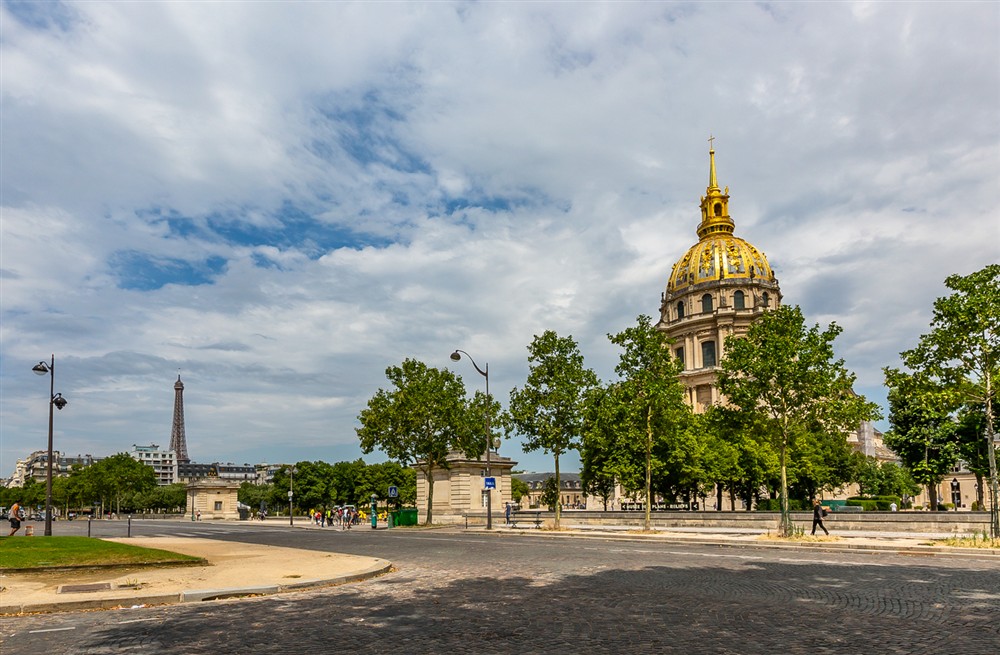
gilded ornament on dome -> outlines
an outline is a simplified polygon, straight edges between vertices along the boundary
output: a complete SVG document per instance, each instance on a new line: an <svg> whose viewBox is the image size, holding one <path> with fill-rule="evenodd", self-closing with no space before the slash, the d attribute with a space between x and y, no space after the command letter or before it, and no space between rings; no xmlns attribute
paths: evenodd
<svg viewBox="0 0 1000 655"><path fill-rule="evenodd" d="M715 271L714 262L713 249L707 248L702 250L700 261L699 271L698 272L700 277L709 277L713 276Z"/></svg>

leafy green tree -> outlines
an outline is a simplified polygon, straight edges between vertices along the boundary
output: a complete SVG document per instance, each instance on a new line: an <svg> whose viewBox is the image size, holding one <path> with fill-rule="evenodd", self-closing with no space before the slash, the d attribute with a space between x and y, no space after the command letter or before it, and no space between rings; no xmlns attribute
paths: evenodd
<svg viewBox="0 0 1000 655"><path fill-rule="evenodd" d="M554 458L556 488L560 485L559 459L561 455L579 447L583 424L584 400L589 390L598 384L596 375L584 366L584 359L573 336L560 337L553 331L549 330L536 337L528 347L529 374L523 388L511 390L507 429L516 431L525 437L524 448L529 451L541 450ZM560 503L555 504L555 528L559 529L561 512Z"/></svg>
<svg viewBox="0 0 1000 655"><path fill-rule="evenodd" d="M428 491L426 524L432 524L434 471L448 467L447 458L450 451L473 452L482 444L482 428L475 432L466 400L464 383L450 371L431 368L416 360L406 359L401 366L393 366L386 369L386 375L393 388L389 390L380 389L368 402L367 406L359 415L361 427L356 429L363 452L369 453L378 448L402 465L414 464L424 477Z"/></svg>
<svg viewBox="0 0 1000 655"><path fill-rule="evenodd" d="M613 497L617 483L615 461L615 448L617 437L615 425L604 412L612 410L606 396L608 390L602 387L595 387L586 397L584 413L584 431L580 448L581 460L581 482L584 492L590 497L601 498L604 511L608 511L608 502Z"/></svg>
<svg viewBox="0 0 1000 655"><path fill-rule="evenodd" d="M929 380L923 375L911 375L892 369L886 369L886 379L889 390L888 394L890 431L884 435L884 443L894 451L911 473L914 480L927 488L930 509L938 508L937 487L943 478L950 473L958 458L958 444L955 436L958 425L951 415L949 408L950 403L948 395L942 392L941 386Z"/></svg>
<svg viewBox="0 0 1000 655"><path fill-rule="evenodd" d="M645 510L644 530L651 529L651 510L654 467L660 468L667 478L672 478L676 487L688 487L692 484L690 468L697 445L687 431L692 421L691 409L684 401L684 388L678 377L683 369L683 364L671 353L669 340L663 332L655 328L649 316L641 315L636 319L636 325L608 338L622 349L615 370L620 378L609 397L622 403L620 434L626 435L640 445Z"/></svg>
<svg viewBox="0 0 1000 655"><path fill-rule="evenodd" d="M261 505L267 506L269 498L274 493L274 484L259 485L245 480L240 486L238 493L238 500L244 504L250 506L254 512L260 511Z"/></svg>
<svg viewBox="0 0 1000 655"><path fill-rule="evenodd" d="M904 364L930 386L937 387L955 411L963 404L975 404L983 407L984 421L983 437L990 479L991 509L991 537L1000 538L1000 512L994 436L994 404L996 397L997 380L1000 375L1000 264L992 264L967 276L951 275L944 282L953 294L935 300L930 332L921 336L918 346L900 354Z"/></svg>
<svg viewBox="0 0 1000 655"><path fill-rule="evenodd" d="M342 505L355 504L358 497L357 487L366 465L360 458L352 462L336 462L331 469L330 491L332 502L336 505Z"/></svg>
<svg viewBox="0 0 1000 655"><path fill-rule="evenodd" d="M355 486L355 498L358 504L369 504L373 494L379 499L388 500L388 489L391 485L397 487L398 495L396 499L389 499L400 505L406 504L411 505L416 503L416 475L413 469L405 467L394 461L389 461L381 463L363 466L360 470L360 474Z"/></svg>
<svg viewBox="0 0 1000 655"><path fill-rule="evenodd" d="M984 508L984 494L985 490L984 479L989 476L989 450L987 441L981 438L986 431L986 419L984 409L981 405L965 405L959 411L957 419L956 437L958 441L958 450L960 459L965 462L967 467L976 477L977 507Z"/></svg>
<svg viewBox="0 0 1000 655"><path fill-rule="evenodd" d="M734 409L755 419L763 428L763 436L769 440L779 457L782 517L780 530L784 537L792 534L788 500L788 457L799 439L815 439L817 434L840 435L855 429L864 421L878 418L877 405L854 393L852 388L855 378L834 355L833 342L842 330L834 322L823 332L816 326L807 329L799 307L782 306L761 316L749 329L746 336L728 339L719 377L720 390Z"/></svg>
<svg viewBox="0 0 1000 655"><path fill-rule="evenodd" d="M147 491L155 487L157 483L155 474L152 468L134 459L127 453L119 453L101 460L88 468L90 478L95 481L95 488L100 492L101 496L114 502L116 513L120 514L123 501L133 493Z"/></svg>
<svg viewBox="0 0 1000 655"><path fill-rule="evenodd" d="M530 489L527 483L518 478L512 477L511 480L511 497L514 502L520 504L522 498L529 495Z"/></svg>
<svg viewBox="0 0 1000 655"><path fill-rule="evenodd" d="M752 511L760 491L772 478L780 479L779 460L771 444L764 436L766 429L755 424L757 417L738 412L730 407L715 404L703 416L703 427L708 440L706 447L706 468L709 472L709 477L717 483L717 508L721 509L723 491L728 493L731 509L735 511L737 497L743 500L746 511Z"/></svg>

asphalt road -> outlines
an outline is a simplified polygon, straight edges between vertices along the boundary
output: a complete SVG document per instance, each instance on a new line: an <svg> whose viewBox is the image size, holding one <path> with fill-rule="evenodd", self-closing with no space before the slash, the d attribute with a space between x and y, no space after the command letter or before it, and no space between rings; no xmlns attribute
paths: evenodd
<svg viewBox="0 0 1000 655"><path fill-rule="evenodd" d="M139 609L0 618L0 650L4 655L47 654L409 653L481 654L488 653L929 653L997 654L1000 650L1000 569L992 562L879 554L827 553L548 537L526 534L500 536L456 531L372 530L365 525L347 532L294 529L273 525L133 522L133 535L179 534L375 556L394 561L397 571L374 580L297 594Z"/></svg>

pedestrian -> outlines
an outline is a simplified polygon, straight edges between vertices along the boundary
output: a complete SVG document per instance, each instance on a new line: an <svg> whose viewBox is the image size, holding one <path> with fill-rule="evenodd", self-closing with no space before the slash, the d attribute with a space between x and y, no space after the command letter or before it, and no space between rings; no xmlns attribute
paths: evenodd
<svg viewBox="0 0 1000 655"><path fill-rule="evenodd" d="M8 516L11 530L8 536L12 536L21 528L20 513L21 507L19 501L15 501L9 511Z"/></svg>
<svg viewBox="0 0 1000 655"><path fill-rule="evenodd" d="M201 519L201 511L199 510L198 509L196 513L197 521L200 521Z"/></svg>
<svg viewBox="0 0 1000 655"><path fill-rule="evenodd" d="M828 536L830 532L824 527L823 518L827 513L827 509L822 506L818 500L814 500L813 507L813 515L812 530L811 534L815 535L817 526L823 529L824 533Z"/></svg>
<svg viewBox="0 0 1000 655"><path fill-rule="evenodd" d="M894 501L890 503L890 511L892 512L896 512L898 508L896 503Z"/></svg>
<svg viewBox="0 0 1000 655"><path fill-rule="evenodd" d="M510 524L511 513L512 509L511 510L511 505L508 501L505 505L505 524Z"/></svg>

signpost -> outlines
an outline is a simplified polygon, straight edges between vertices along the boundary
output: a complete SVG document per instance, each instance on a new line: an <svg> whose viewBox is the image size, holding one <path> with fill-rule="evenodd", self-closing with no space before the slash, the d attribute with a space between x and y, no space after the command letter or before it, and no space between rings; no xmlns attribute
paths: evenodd
<svg viewBox="0 0 1000 655"><path fill-rule="evenodd" d="M496 489L496 481L495 477L484 477L484 489Z"/></svg>

